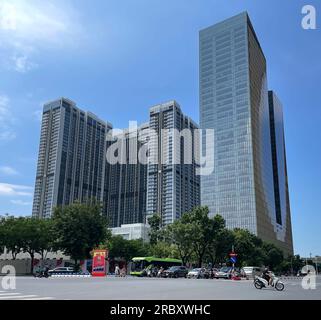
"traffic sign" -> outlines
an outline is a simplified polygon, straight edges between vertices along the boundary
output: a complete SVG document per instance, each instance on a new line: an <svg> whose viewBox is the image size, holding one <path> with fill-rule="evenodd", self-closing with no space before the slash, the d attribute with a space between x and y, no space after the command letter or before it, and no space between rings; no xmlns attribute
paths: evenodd
<svg viewBox="0 0 321 320"><path fill-rule="evenodd" d="M236 263L237 259L236 256L232 256L231 255L230 260L232 263Z"/></svg>

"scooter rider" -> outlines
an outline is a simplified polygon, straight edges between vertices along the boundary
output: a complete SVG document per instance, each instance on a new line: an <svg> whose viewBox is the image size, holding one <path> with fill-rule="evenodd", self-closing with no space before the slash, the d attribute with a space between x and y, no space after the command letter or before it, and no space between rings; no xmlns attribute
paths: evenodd
<svg viewBox="0 0 321 320"><path fill-rule="evenodd" d="M269 285L272 285L272 279L271 270L270 272L269 268L266 267L263 272L262 277L267 281Z"/></svg>
<svg viewBox="0 0 321 320"><path fill-rule="evenodd" d="M165 269L164 269L162 265L159 270L157 275L158 277L162 277Z"/></svg>
<svg viewBox="0 0 321 320"><path fill-rule="evenodd" d="M48 277L49 275L48 270L49 272L49 268L48 265L45 265L42 271L42 275L45 277Z"/></svg>

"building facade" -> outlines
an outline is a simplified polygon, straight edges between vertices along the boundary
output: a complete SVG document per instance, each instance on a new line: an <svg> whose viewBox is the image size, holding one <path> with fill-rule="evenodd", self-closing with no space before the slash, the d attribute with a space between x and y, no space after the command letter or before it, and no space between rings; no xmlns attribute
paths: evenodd
<svg viewBox="0 0 321 320"><path fill-rule="evenodd" d="M107 142L108 147L117 147L113 152L117 149L119 162L115 163L110 163L107 156L105 179L104 211L109 219L109 225L113 228L135 223L141 223L145 222L146 212L147 169L147 164L141 163L138 158L139 151L147 142L149 123L144 123L135 130L130 131L126 129L122 134L114 137L114 141Z"/></svg>
<svg viewBox="0 0 321 320"><path fill-rule="evenodd" d="M170 101L150 108L150 118L149 123L150 127L149 146L150 155L147 174L147 217L158 212L161 216L162 225L166 225L171 223L177 219L185 212L189 211L200 204L200 176L196 175L198 147L199 140L194 136L198 127L191 119L183 114L180 107L176 101ZM189 140L184 138L184 144L181 138L183 130L191 135ZM189 155L191 159L187 159Z"/></svg>
<svg viewBox="0 0 321 320"><path fill-rule="evenodd" d="M106 133L111 129L111 125L97 118L94 114L80 110L73 101L65 98L61 98L44 105L42 121L38 161L33 204L33 216L41 218L47 218L51 216L54 207L60 205L66 205L76 201L84 201L91 199L103 200L105 165Z"/></svg>
<svg viewBox="0 0 321 320"><path fill-rule="evenodd" d="M119 227L112 228L111 230L113 235L116 236L121 236L125 239L128 240L132 240L141 239L145 242L149 242L149 236L150 228L147 224L141 223L134 223L130 224L124 224Z"/></svg>
<svg viewBox="0 0 321 320"><path fill-rule="evenodd" d="M172 101L150 108L150 122L141 125L135 130L130 129L123 130L121 134L112 136L112 125L101 120L91 113L82 111L69 99L61 98L44 105L33 207L33 217L50 218L55 206L71 204L76 201L82 202L95 198L103 203L103 212L109 219L109 227L116 228L126 224L147 223L147 215L161 213L163 225L171 223L185 212L200 204L200 179L196 172L199 141L195 138L197 126L192 120L183 114L177 102ZM191 135L189 140L180 135L185 129ZM118 161L110 161L108 153L111 149L112 158L116 157ZM184 160L190 157L189 162Z"/></svg>
<svg viewBox="0 0 321 320"><path fill-rule="evenodd" d="M291 251L293 247L292 235L291 214L289 196L288 183L287 168L285 144L284 130L283 113L282 105L278 97L273 91L268 91L269 104L271 139L273 169L274 192L275 198L275 221L278 231L277 233L280 241L283 241L287 251Z"/></svg>
<svg viewBox="0 0 321 320"><path fill-rule="evenodd" d="M257 235L264 240L271 241L277 244L290 254L293 250L291 242L283 237L284 231L281 232L276 220L275 183L274 184L269 107L266 68L266 62L263 52L248 15L245 12L200 31L199 37L200 91L200 128L205 129L214 129L214 170L211 174L201 177L201 205L208 205L211 215L220 214L225 218L227 227L232 228L244 228ZM292 228L289 224L286 228Z"/></svg>

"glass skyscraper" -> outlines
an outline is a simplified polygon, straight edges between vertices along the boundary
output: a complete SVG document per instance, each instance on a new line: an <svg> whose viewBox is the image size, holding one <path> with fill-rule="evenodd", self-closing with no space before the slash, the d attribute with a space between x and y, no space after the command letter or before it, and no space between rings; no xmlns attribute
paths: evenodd
<svg viewBox="0 0 321 320"><path fill-rule="evenodd" d="M214 171L209 175L201 176L201 205L208 205L211 215L220 214L224 217L228 228L245 228L265 240L272 241L288 252L292 252L292 238L286 240L282 235L291 225L284 225L282 232L276 218L275 183L273 170L270 118L266 70L266 60L248 15L245 12L200 31L199 39L200 89L200 128L205 129L214 129ZM203 138L203 149L205 149L205 143Z"/></svg>
<svg viewBox="0 0 321 320"><path fill-rule="evenodd" d="M288 251L291 251L293 245L292 242L292 235L291 218L289 197L288 184L287 169L285 143L284 132L283 112L282 105L274 91L268 91L269 103L270 120L271 134L271 142L272 152L273 172L275 203L275 222L278 229L277 232L279 240L284 241Z"/></svg>

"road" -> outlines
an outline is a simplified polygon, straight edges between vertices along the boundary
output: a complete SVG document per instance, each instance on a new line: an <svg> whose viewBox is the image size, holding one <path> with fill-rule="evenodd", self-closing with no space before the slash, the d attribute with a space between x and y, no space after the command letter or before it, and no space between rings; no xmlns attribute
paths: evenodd
<svg viewBox="0 0 321 320"><path fill-rule="evenodd" d="M321 277L317 277L317 285L315 290L304 290L301 285L301 280L297 279L284 280L285 286L285 291L278 292L272 288L259 290L255 289L252 280L232 281L233 280L177 279L137 278L133 277L121 278L116 278L111 276L104 278L54 278L42 279L30 277L16 277L16 289L12 290L5 290L0 288L0 300L15 300L19 299L32 300L48 300L53 299L66 300L87 300L91 299L100 300L125 300L129 299L138 300L148 300L152 299L161 300L185 299L202 300L226 300L243 299L248 300L257 299L261 300L278 299L304 299L321 300ZM0 277L0 285L3 278Z"/></svg>

